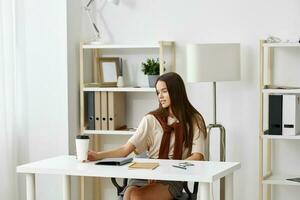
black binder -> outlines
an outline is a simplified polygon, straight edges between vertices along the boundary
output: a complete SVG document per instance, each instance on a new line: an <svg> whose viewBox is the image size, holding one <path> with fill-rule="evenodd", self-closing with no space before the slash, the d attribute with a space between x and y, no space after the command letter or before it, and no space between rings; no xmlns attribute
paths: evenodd
<svg viewBox="0 0 300 200"><path fill-rule="evenodd" d="M131 157L120 157L116 158L106 158L101 160L94 164L99 165L115 165L120 166L131 162L134 159Z"/></svg>
<svg viewBox="0 0 300 200"><path fill-rule="evenodd" d="M94 97L94 92L85 92L85 98L86 110L85 114L86 112L87 125L86 130L95 130L95 115L94 104L95 106Z"/></svg>
<svg viewBox="0 0 300 200"><path fill-rule="evenodd" d="M281 95L269 95L269 129L268 134L273 135L282 135L282 108L283 96Z"/></svg>

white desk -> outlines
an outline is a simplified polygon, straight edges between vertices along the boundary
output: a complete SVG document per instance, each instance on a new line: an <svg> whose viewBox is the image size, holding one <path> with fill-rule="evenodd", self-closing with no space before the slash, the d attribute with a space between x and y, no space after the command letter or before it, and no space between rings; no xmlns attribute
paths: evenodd
<svg viewBox="0 0 300 200"><path fill-rule="evenodd" d="M239 162L219 162L197 161L191 161L195 166L189 166L186 170L172 167L173 164L177 164L183 161L173 160L135 159L135 161L147 162L159 162L160 166L154 170L137 169L137 170L128 169L128 165L120 166L112 166L94 165L95 162L81 163L76 160L74 156L60 156L23 165L17 167L17 173L26 173L27 196L27 200L35 200L35 174L48 174L63 175L63 200L71 200L70 196L70 176L108 177L123 178L131 178L146 179L163 180L186 181L199 182L199 191L201 200L210 200L210 183L211 183L225 176L226 176L226 200L233 200L233 172L241 167Z"/></svg>

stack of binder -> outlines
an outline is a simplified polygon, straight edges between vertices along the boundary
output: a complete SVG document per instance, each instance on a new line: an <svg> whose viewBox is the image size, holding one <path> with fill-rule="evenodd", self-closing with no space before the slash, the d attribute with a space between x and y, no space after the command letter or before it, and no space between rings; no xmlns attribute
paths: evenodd
<svg viewBox="0 0 300 200"><path fill-rule="evenodd" d="M125 93L121 92L92 92L88 91L90 92L85 92L85 118L86 130L116 130L121 128L125 126Z"/></svg>
<svg viewBox="0 0 300 200"><path fill-rule="evenodd" d="M268 134L273 135L284 135L291 136L300 134L300 99L300 95L286 94L288 95L269 95L269 127Z"/></svg>

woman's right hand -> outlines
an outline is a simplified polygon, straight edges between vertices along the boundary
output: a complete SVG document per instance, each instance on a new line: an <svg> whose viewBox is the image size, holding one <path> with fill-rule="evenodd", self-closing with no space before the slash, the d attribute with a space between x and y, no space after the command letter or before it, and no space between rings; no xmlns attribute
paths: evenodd
<svg viewBox="0 0 300 200"><path fill-rule="evenodd" d="M100 159L99 156L98 152L90 150L88 152L88 158L86 158L90 161L95 161Z"/></svg>

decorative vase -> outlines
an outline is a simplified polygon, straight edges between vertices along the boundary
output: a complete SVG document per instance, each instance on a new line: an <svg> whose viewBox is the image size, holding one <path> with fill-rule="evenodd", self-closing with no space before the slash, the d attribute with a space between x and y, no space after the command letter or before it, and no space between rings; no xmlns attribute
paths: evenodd
<svg viewBox="0 0 300 200"><path fill-rule="evenodd" d="M148 75L149 87L155 87L155 85L156 81L159 76L160 75Z"/></svg>
<svg viewBox="0 0 300 200"><path fill-rule="evenodd" d="M117 87L124 87L124 80L123 76L118 76L117 83Z"/></svg>

